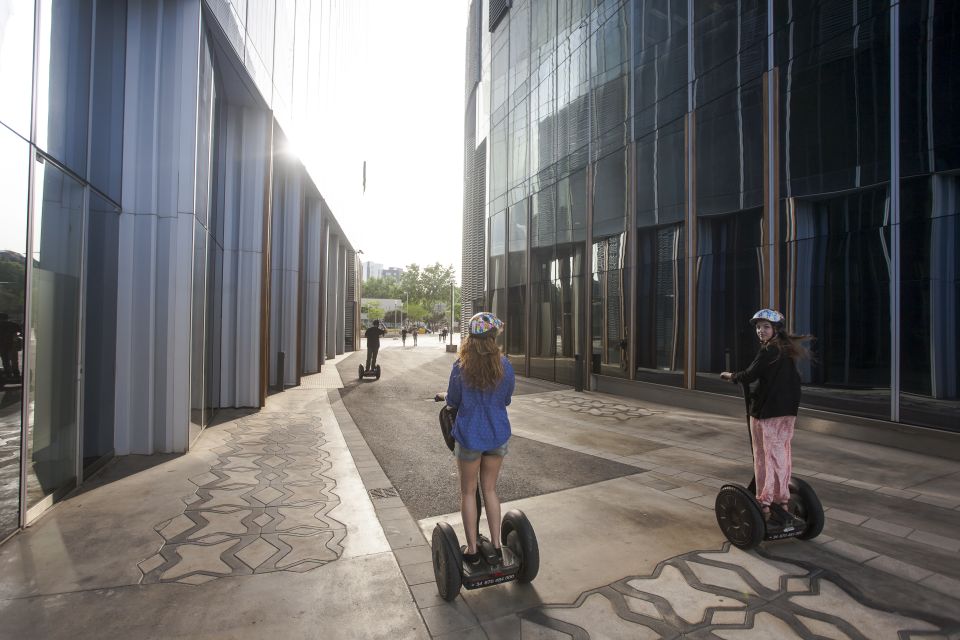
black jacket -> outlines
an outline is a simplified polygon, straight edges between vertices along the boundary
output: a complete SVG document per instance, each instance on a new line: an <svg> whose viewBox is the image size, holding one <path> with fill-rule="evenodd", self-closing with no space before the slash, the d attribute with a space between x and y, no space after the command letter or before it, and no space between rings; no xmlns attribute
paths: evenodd
<svg viewBox="0 0 960 640"><path fill-rule="evenodd" d="M386 330L379 327L374 326L367 329L364 334L367 341L367 349L374 347L380 348L380 337L386 334Z"/></svg>
<svg viewBox="0 0 960 640"><path fill-rule="evenodd" d="M746 370L734 373L732 379L734 383L751 383L755 380L759 382L751 395L749 410L750 416L762 419L783 416L797 416L801 392L801 380L795 363L792 358L783 353L776 344L769 343L761 347L753 361Z"/></svg>

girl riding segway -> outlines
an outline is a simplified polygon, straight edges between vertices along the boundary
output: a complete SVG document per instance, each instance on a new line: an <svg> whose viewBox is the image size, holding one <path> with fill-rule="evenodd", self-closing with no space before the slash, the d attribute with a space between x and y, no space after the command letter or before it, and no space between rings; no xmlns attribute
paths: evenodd
<svg viewBox="0 0 960 640"><path fill-rule="evenodd" d="M813 338L808 335L793 335L786 332L784 316L776 310L760 309L751 319L760 342L760 348L752 363L743 371L721 373L721 378L737 384L747 385L758 380L757 388L749 394L748 411L753 450L756 498L762 508L764 520L784 528L798 523L789 508L792 467L791 445L801 394L801 380L797 366L799 361L810 359L810 352L803 343Z"/></svg>
<svg viewBox="0 0 960 640"><path fill-rule="evenodd" d="M500 555L500 503L496 491L496 484L511 433L506 407L510 404L515 385L514 371L508 360L501 353L495 339L503 324L497 317L490 313L477 313L469 321L469 334L460 347L458 360L454 363L449 381L446 399L448 405L458 410L452 433L455 440L454 454L457 458L461 495L461 513L467 542L464 560L469 563L479 562L476 531L479 513L475 499L478 474L492 542Z"/></svg>

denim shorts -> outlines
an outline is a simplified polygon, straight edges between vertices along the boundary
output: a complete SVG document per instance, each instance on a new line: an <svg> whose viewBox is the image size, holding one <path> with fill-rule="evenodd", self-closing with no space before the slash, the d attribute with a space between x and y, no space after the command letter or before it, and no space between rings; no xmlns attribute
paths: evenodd
<svg viewBox="0 0 960 640"><path fill-rule="evenodd" d="M483 451L468 449L462 446L459 442L455 442L454 453L455 457L463 461L470 462L478 460L481 456L505 456L508 451L508 442L497 448L491 450Z"/></svg>

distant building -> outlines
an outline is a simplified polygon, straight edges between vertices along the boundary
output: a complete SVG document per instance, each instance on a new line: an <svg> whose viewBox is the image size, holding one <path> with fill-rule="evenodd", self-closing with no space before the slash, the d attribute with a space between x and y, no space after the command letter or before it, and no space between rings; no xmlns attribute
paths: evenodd
<svg viewBox="0 0 960 640"><path fill-rule="evenodd" d="M381 278L383 275L383 264L369 261L363 263L362 270L363 268L363 280L365 281L374 278Z"/></svg>
<svg viewBox="0 0 960 640"><path fill-rule="evenodd" d="M392 267L387 269L383 269L381 277L399 279L402 275L405 269Z"/></svg>

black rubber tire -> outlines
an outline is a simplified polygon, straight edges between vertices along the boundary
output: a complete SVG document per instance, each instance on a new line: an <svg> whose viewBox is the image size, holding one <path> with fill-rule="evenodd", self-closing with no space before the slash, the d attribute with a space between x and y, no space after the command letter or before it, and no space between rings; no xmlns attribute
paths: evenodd
<svg viewBox="0 0 960 640"><path fill-rule="evenodd" d="M363 365L359 365L359 369L358 380L362 380L364 376L365 370Z"/></svg>
<svg viewBox="0 0 960 640"><path fill-rule="evenodd" d="M454 600L459 593L462 585L462 556L456 534L448 524L441 522L436 525L433 531L431 540L434 575L440 597L448 602Z"/></svg>
<svg viewBox="0 0 960 640"><path fill-rule="evenodd" d="M513 509L504 516L501 528L501 543L507 545L520 560L520 569L517 575L517 581L521 583L531 583L536 577L539 570L539 549L537 539L533 527L523 512Z"/></svg>
<svg viewBox="0 0 960 640"><path fill-rule="evenodd" d="M765 524L760 506L751 492L744 488L736 485L724 485L718 494L715 503L715 513L718 525L726 538L735 546L745 551L756 547L763 541L766 531Z"/></svg>
<svg viewBox="0 0 960 640"><path fill-rule="evenodd" d="M381 376L381 368L378 364L375 368L375 380L379 380Z"/></svg>
<svg viewBox="0 0 960 640"><path fill-rule="evenodd" d="M798 538L804 540L809 540L817 537L822 532L825 522L823 508L816 493L808 483L801 479L793 477L790 482L791 498L791 509L799 517L805 521L806 526Z"/></svg>

